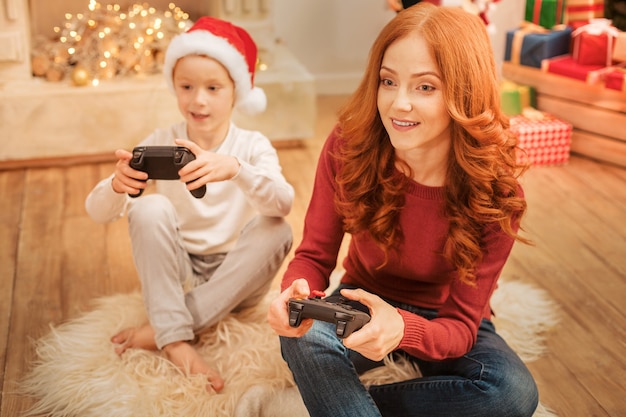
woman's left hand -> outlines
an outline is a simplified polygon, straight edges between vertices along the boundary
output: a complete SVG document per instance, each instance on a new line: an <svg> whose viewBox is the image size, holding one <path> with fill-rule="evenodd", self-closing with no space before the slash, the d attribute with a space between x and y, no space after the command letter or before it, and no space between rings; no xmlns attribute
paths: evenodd
<svg viewBox="0 0 626 417"><path fill-rule="evenodd" d="M236 176L240 167L238 160L234 157L229 155L224 155L204 150L194 142L183 139L176 139L176 144L187 148L194 154L196 159L190 162L179 170L180 180L187 183L188 189L192 190L211 182L223 181L231 179Z"/></svg>
<svg viewBox="0 0 626 417"><path fill-rule="evenodd" d="M370 311L371 319L366 325L343 340L344 345L348 348L356 351L367 358L376 361L380 361L390 353L395 350L400 343L404 335L404 320L395 307L389 304L376 295L360 289L351 290L345 289L340 292L345 298L357 301L368 307Z"/></svg>

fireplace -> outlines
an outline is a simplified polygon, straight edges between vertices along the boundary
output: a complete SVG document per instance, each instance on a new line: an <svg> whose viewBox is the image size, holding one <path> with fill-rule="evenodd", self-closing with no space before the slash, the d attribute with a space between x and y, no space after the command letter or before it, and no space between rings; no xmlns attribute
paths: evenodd
<svg viewBox="0 0 626 417"><path fill-rule="evenodd" d="M0 154L0 165L11 166L11 161L79 159L83 156L111 155L116 148L129 149L157 127L165 127L181 119L173 96L167 89L161 74L147 74L118 77L93 85L77 87L68 79L53 83L32 75L31 62L31 40L40 35L52 37L52 28L62 23L64 13L76 13L86 9L90 0L64 0L61 12L58 3L39 0L0 0ZM313 77L297 60L286 46L276 41L273 35L271 0L180 0L175 4L188 13L192 21L203 15L217 16L245 27L257 42L260 58L266 65L267 69L258 71L254 82L264 89L268 99L268 109L261 115L251 116L235 115L236 122L242 127L260 130L275 142L280 141L305 139L312 136L315 117L315 94ZM150 0L149 5L158 9L167 9L169 2L162 0ZM127 9L133 2L117 1L121 8ZM100 0L104 5L109 0Z"/></svg>

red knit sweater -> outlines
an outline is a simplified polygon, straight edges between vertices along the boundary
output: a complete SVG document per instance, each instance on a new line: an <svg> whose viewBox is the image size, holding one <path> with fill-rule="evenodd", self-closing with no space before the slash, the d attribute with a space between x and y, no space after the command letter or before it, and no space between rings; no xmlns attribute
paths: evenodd
<svg viewBox="0 0 626 417"><path fill-rule="evenodd" d="M383 297L412 305L439 310L437 318L429 321L417 315L398 309L405 322L405 334L398 348L424 360L439 360L461 356L469 351L475 342L480 319L491 317L489 301L506 260L510 253L514 240L503 232L497 224L485 228L483 259L476 269L476 287L461 283L451 265L441 255L448 226L447 220L442 216L443 187L427 187L412 181L407 192L405 205L399 218L404 235L404 242L388 254L389 260L385 267L376 269L382 262L383 254L366 232L351 237L348 253L343 264L345 271L342 282L352 284ZM338 139L334 131L326 141L318 163L313 192L305 219L303 238L283 277L282 288L286 288L297 278L306 278L312 290L326 290L329 284L329 277L336 265L338 252L344 235L342 221L334 208L335 178L339 163L328 154L337 146Z"/></svg>

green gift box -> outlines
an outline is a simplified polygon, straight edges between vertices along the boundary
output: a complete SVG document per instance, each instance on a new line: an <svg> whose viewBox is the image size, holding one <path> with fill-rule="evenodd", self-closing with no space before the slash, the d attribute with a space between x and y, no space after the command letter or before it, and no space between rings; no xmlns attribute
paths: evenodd
<svg viewBox="0 0 626 417"><path fill-rule="evenodd" d="M526 0L525 16L525 20L544 27L550 29L556 25L563 23L565 11L565 0Z"/></svg>
<svg viewBox="0 0 626 417"><path fill-rule="evenodd" d="M513 116L522 114L525 108L536 108L536 99L535 90L532 86L521 85L504 79L500 86L500 90L501 110L508 116Z"/></svg>

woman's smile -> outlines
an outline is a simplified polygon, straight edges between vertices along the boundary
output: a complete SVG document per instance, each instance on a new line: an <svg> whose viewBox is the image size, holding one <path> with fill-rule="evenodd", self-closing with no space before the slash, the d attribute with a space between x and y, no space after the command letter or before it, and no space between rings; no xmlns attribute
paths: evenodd
<svg viewBox="0 0 626 417"><path fill-rule="evenodd" d="M419 125L419 124L420 123L403 120L397 119L392 118L391 120L394 127L399 130L408 130L408 128L412 128Z"/></svg>

